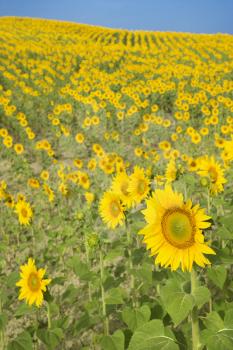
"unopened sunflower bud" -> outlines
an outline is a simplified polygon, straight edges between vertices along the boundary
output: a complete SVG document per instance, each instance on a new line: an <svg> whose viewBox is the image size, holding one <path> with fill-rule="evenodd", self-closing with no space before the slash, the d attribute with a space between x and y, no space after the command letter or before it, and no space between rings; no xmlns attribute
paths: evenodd
<svg viewBox="0 0 233 350"><path fill-rule="evenodd" d="M93 234L88 235L87 241L89 248L93 248L97 246L99 242L99 236L95 233L91 233Z"/></svg>
<svg viewBox="0 0 233 350"><path fill-rule="evenodd" d="M206 187L209 185L209 182L207 178L201 178L200 182L201 186Z"/></svg>

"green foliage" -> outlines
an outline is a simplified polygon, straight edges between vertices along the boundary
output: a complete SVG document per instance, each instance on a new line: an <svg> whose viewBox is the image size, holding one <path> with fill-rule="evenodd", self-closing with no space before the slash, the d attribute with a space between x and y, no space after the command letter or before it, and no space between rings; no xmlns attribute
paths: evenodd
<svg viewBox="0 0 233 350"><path fill-rule="evenodd" d="M165 334L165 330L163 324L161 320L153 320L146 323L137 329L133 335L129 345L128 350L179 350L178 346L174 340Z"/></svg>
<svg viewBox="0 0 233 350"><path fill-rule="evenodd" d="M195 300L194 296L190 294L185 292L180 284L174 279L169 279L165 286L161 288L160 294L163 302L164 307L172 319L176 326L183 321L188 315L193 308L195 304Z"/></svg>
<svg viewBox="0 0 233 350"><path fill-rule="evenodd" d="M7 350L33 350L33 344L31 334L25 331L20 334L12 341L8 344Z"/></svg>

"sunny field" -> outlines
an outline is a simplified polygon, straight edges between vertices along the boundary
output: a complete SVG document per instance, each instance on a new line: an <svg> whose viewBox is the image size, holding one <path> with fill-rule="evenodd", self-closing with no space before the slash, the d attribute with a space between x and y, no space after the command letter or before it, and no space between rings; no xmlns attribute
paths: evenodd
<svg viewBox="0 0 233 350"><path fill-rule="evenodd" d="M0 349L15 350L47 349L100 350L233 350L233 168L233 36L223 34L208 35L115 30L63 22L17 18L0 18Z"/></svg>

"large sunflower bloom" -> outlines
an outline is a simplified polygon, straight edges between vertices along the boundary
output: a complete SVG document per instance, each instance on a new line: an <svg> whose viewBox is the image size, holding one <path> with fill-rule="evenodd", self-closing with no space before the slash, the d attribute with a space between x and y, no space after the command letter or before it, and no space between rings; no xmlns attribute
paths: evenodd
<svg viewBox="0 0 233 350"><path fill-rule="evenodd" d="M51 279L43 279L45 274L46 270L41 268L42 269L37 270L34 260L30 257L27 264L20 266L21 273L20 274L21 279L15 284L20 288L19 300L25 299L28 304L31 305L35 303L37 307L40 307L43 301L43 294L46 290L46 286L51 282Z"/></svg>
<svg viewBox="0 0 233 350"><path fill-rule="evenodd" d="M182 194L174 192L170 186L166 186L164 190L159 189L154 191L151 198L146 200L147 208L142 211L148 224L145 228L142 229L139 233L144 235L144 241L147 245L147 249L151 249L151 256L156 255L155 263L161 264L166 267L171 266L171 270L175 270L181 265L182 270L192 270L193 262L196 262L199 266L203 267L211 262L202 254L216 254L208 245L204 243L204 237L201 229L209 228L211 224L207 221L211 218L206 215L204 209L199 208L199 205L193 206L191 200L184 202Z"/></svg>
<svg viewBox="0 0 233 350"><path fill-rule="evenodd" d="M103 221L107 224L107 226L111 228L115 228L118 224L122 225L125 217L124 212L123 213L124 208L122 204L121 203L120 196L112 191L107 191L109 192L105 192L100 202L99 209L100 216L101 216Z"/></svg>

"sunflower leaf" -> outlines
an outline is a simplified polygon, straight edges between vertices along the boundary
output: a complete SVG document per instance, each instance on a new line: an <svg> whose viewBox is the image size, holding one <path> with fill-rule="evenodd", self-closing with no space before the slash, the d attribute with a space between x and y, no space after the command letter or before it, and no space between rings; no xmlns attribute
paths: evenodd
<svg viewBox="0 0 233 350"><path fill-rule="evenodd" d="M164 326L161 320L152 320L137 328L130 341L128 349L129 350L179 350L178 346L174 340L170 337L165 334Z"/></svg>
<svg viewBox="0 0 233 350"><path fill-rule="evenodd" d="M124 350L124 340L125 340L123 332L121 330L117 330L113 335L109 336L104 336L101 341L101 348L104 350Z"/></svg>
<svg viewBox="0 0 233 350"><path fill-rule="evenodd" d="M211 294L210 296L210 292L208 288L203 286L198 286L200 287L195 288L192 295L193 295L194 299L195 299L195 303L198 308L201 308L205 303L209 301Z"/></svg>
<svg viewBox="0 0 233 350"><path fill-rule="evenodd" d="M220 265L221 266L214 266L211 268L207 270L207 274L209 278L215 285L221 289L222 289L226 280L227 275L227 271L225 267Z"/></svg>
<svg viewBox="0 0 233 350"><path fill-rule="evenodd" d="M204 346L205 344L207 348L213 350L229 350L233 349L233 332L232 319L229 325L229 316L231 319L232 313L230 309L230 313L225 317L224 323L223 321L217 312L214 311L207 315L207 317L203 319L203 321L206 327L201 333L201 341Z"/></svg>
<svg viewBox="0 0 233 350"><path fill-rule="evenodd" d="M169 314L176 326L182 322L188 315L191 310L192 310L194 305L195 305L195 301L194 297L190 294L189 293L185 293L177 283L177 282L173 280L169 280L166 286L162 287L160 295L161 295L162 301L167 312Z"/></svg>
<svg viewBox="0 0 233 350"><path fill-rule="evenodd" d="M7 350L31 350L33 349L33 345L32 340L30 333L26 332L23 332L17 336L13 341L8 344Z"/></svg>
<svg viewBox="0 0 233 350"><path fill-rule="evenodd" d="M144 305L138 309L131 309L130 307L126 307L123 311L122 313L122 317L123 321L127 324L130 330L134 331L140 326L149 321L151 313L150 308L146 305Z"/></svg>

